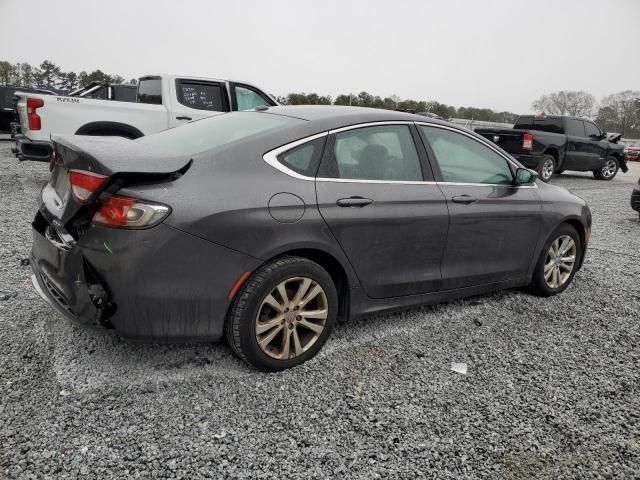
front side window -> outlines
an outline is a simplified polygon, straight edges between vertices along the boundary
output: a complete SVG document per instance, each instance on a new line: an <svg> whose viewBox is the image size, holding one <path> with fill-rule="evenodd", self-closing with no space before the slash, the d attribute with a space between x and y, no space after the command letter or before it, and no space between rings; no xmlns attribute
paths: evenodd
<svg viewBox="0 0 640 480"><path fill-rule="evenodd" d="M589 137L599 137L601 133L599 128L594 124L590 122L586 121L584 123L586 136Z"/></svg>
<svg viewBox="0 0 640 480"><path fill-rule="evenodd" d="M419 126L421 131L431 147L445 182L489 184L512 184L513 176L506 159L479 141L461 133L435 127Z"/></svg>
<svg viewBox="0 0 640 480"><path fill-rule="evenodd" d="M354 129L338 133L335 137L334 154L335 164L327 176L346 179L377 180L384 181L422 181L423 177L419 159L413 139L408 125L384 125Z"/></svg>
<svg viewBox="0 0 640 480"><path fill-rule="evenodd" d="M270 102L261 95L255 91L246 87L236 86L234 90L236 98L237 110L241 111L246 110L254 109L258 107L269 106Z"/></svg>
<svg viewBox="0 0 640 480"><path fill-rule="evenodd" d="M177 82L177 95L179 103L186 106L194 109L212 111L225 111L222 98L222 92L220 84L214 83L181 80Z"/></svg>
<svg viewBox="0 0 640 480"><path fill-rule="evenodd" d="M567 134L571 136L581 137L585 137L585 132L584 125L582 120L568 118L567 120Z"/></svg>

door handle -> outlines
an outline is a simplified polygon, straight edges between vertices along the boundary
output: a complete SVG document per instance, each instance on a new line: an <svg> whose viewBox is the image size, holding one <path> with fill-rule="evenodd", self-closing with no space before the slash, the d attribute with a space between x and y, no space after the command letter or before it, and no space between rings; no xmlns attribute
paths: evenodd
<svg viewBox="0 0 640 480"><path fill-rule="evenodd" d="M177 116L176 119L179 120L186 120L191 121L192 119L191 117L185 116Z"/></svg>
<svg viewBox="0 0 640 480"><path fill-rule="evenodd" d="M476 202L477 202L477 198L474 197L469 195L459 195L461 196L456 196L451 199L454 203L469 204Z"/></svg>
<svg viewBox="0 0 640 480"><path fill-rule="evenodd" d="M361 197L351 197L349 198L345 198L337 200L337 205L341 207L356 207L361 208L374 202L370 199Z"/></svg>

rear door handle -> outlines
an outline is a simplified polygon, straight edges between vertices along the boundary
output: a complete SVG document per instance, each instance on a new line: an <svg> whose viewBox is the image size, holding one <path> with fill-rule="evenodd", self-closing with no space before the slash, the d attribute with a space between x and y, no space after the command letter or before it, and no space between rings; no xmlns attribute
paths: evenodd
<svg viewBox="0 0 640 480"><path fill-rule="evenodd" d="M469 195L459 195L461 196L456 196L451 199L454 203L469 204L476 202L477 202L477 198L474 197Z"/></svg>
<svg viewBox="0 0 640 480"><path fill-rule="evenodd" d="M349 198L345 198L337 200L337 205L341 207L356 207L361 208L374 202L370 199L361 197L351 197Z"/></svg>
<svg viewBox="0 0 640 480"><path fill-rule="evenodd" d="M186 120L191 121L192 119L191 117L185 116L177 116L176 119L179 120Z"/></svg>

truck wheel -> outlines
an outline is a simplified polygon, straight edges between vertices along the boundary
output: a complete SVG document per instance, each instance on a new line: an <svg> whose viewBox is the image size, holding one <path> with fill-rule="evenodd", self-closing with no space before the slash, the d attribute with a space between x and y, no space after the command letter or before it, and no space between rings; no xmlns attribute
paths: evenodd
<svg viewBox="0 0 640 480"><path fill-rule="evenodd" d="M545 182L549 182L553 175L556 167L555 158L551 155L545 154L543 157L538 169L539 178Z"/></svg>
<svg viewBox="0 0 640 480"><path fill-rule="evenodd" d="M609 156L606 161L604 165L599 169L593 171L594 177L599 180L605 180L607 181L613 179L616 175L619 169L619 164L617 159L613 156Z"/></svg>

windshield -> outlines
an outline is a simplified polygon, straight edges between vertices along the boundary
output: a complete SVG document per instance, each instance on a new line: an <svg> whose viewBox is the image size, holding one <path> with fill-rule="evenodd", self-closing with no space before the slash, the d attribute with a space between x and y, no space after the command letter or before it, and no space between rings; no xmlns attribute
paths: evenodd
<svg viewBox="0 0 640 480"><path fill-rule="evenodd" d="M290 127L305 121L299 119L285 116L245 111L222 114L197 121L178 127L140 138L138 142L170 150L178 153L192 155L272 130L285 127Z"/></svg>

